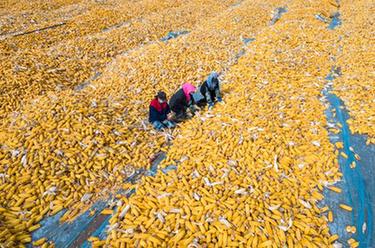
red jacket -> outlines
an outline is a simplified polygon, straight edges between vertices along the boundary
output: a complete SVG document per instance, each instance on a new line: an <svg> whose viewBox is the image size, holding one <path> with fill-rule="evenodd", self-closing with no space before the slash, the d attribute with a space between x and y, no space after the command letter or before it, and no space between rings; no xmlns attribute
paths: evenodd
<svg viewBox="0 0 375 248"><path fill-rule="evenodd" d="M169 103L165 102L161 104L160 103L157 98L156 98L151 101L149 109L149 121L152 123L156 121L160 121L161 122L167 119L167 115L170 113L170 109L168 104Z"/></svg>

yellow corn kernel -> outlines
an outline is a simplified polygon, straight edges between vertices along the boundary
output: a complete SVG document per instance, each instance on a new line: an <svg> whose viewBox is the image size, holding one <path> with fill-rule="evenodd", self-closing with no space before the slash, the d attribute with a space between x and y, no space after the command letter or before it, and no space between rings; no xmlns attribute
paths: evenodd
<svg viewBox="0 0 375 248"><path fill-rule="evenodd" d="M41 225L39 224L32 226L27 230L30 232L32 232L40 228Z"/></svg>
<svg viewBox="0 0 375 248"><path fill-rule="evenodd" d="M328 213L328 220L329 222L333 222L333 213L334 212L330 211Z"/></svg>
<svg viewBox="0 0 375 248"><path fill-rule="evenodd" d="M346 242L350 245L356 242L356 240L352 238L351 238Z"/></svg>
<svg viewBox="0 0 375 248"><path fill-rule="evenodd" d="M46 238L42 238L38 240L37 240L32 243L34 247L35 246L40 246L44 244L47 240Z"/></svg>
<svg viewBox="0 0 375 248"><path fill-rule="evenodd" d="M261 248L264 247L268 247L272 245L274 243L270 240L266 241L262 243L257 247Z"/></svg>
<svg viewBox="0 0 375 248"><path fill-rule="evenodd" d="M334 186L330 186L327 188L337 193L341 193L343 191L339 188Z"/></svg>
<svg viewBox="0 0 375 248"><path fill-rule="evenodd" d="M354 154L354 155L357 161L358 159L358 161L361 160L360 156L358 154Z"/></svg>
<svg viewBox="0 0 375 248"><path fill-rule="evenodd" d="M347 159L348 157L348 155L346 153L342 152L340 154L343 158Z"/></svg>
<svg viewBox="0 0 375 248"><path fill-rule="evenodd" d="M352 212L350 211L352 211L352 207L349 206L344 204L340 204L340 206L339 204L340 208L344 209L344 210Z"/></svg>
<svg viewBox="0 0 375 248"><path fill-rule="evenodd" d="M113 214L113 210L111 209L103 209L101 213L103 215L112 215Z"/></svg>
<svg viewBox="0 0 375 248"><path fill-rule="evenodd" d="M339 239L339 236L336 234L332 235L329 239L329 242L332 243Z"/></svg>

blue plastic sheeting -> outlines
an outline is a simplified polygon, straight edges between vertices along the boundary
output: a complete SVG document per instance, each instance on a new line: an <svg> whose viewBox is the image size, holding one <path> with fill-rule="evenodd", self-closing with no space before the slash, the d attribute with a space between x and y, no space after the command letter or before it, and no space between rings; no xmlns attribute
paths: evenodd
<svg viewBox="0 0 375 248"><path fill-rule="evenodd" d="M332 29L334 29L342 24L340 17L340 13L336 12L338 13L335 13L331 20L330 25L329 23L328 29L334 30Z"/></svg>
<svg viewBox="0 0 375 248"><path fill-rule="evenodd" d="M66 212L66 208L53 216L46 218L40 222L41 228L32 233L32 240L34 241L39 239L45 237L50 241L53 241L56 247L69 247L83 231L87 229L92 221L95 219L108 204L113 197L111 196L105 201L98 201L87 211L78 217L72 222L60 223L60 217ZM138 170L130 177L125 181L127 182L134 183L139 177L144 175L149 176L155 176L157 172L159 163L167 156L163 153L158 156L158 157L153 163L150 170L146 171L142 169ZM106 238L106 227L108 226L111 215L109 215L96 231L91 235L104 239ZM115 193L117 194L124 194L129 198L135 191L134 189L126 193L123 189ZM165 173L171 170L176 170L177 166L171 165L161 170ZM82 247L90 247L89 243L86 241ZM90 211L94 209L96 210L94 215L90 216Z"/></svg>
<svg viewBox="0 0 375 248"><path fill-rule="evenodd" d="M152 164L150 170L146 171L144 175L147 176L155 176L157 173L158 168L159 170L159 165L166 157L165 153L161 153L157 158ZM107 235L107 227L108 227L111 216L109 215L105 221L102 224L92 235L93 236L98 237L102 240L106 239ZM177 170L177 166L174 165L170 165L166 167L161 169L160 170L165 174L169 173L168 172L173 170ZM87 248L92 247L90 243L86 241L82 246L83 248ZM127 197L130 197L134 192L135 194L135 190L132 190L130 194L127 195Z"/></svg>
<svg viewBox="0 0 375 248"><path fill-rule="evenodd" d="M76 239L82 231L86 230L92 221L105 209L109 202L112 198L112 196L105 201L99 201L94 204L91 208L71 222L60 223L60 219L62 215L66 212L66 208L54 216L48 217L41 221L41 228L32 233L32 240L34 241L39 239L45 237L50 241L53 241L56 247L69 247ZM102 225L98 228L96 232L101 233L105 233L105 228L108 224L110 217L109 215ZM136 191L131 189L128 193L123 190L121 190L115 193L118 194L125 194L128 198ZM95 209L95 213L90 217L90 211Z"/></svg>
<svg viewBox="0 0 375 248"><path fill-rule="evenodd" d="M339 134L329 133L331 143L342 142L344 147L339 152L343 151L348 155L347 159L339 155L339 161L340 169L343 174L343 180L335 185L342 188L343 192L338 194L328 190L324 190L325 198L321 203L323 205L327 204L333 211L335 215L334 222L330 224L330 229L332 234L338 234L340 238L338 241L344 245L349 238L353 238L359 242L361 247L372 247L372 239L374 234L373 225L372 213L374 209L374 199L370 199L370 193L374 194L374 177L364 175L375 171L374 154L375 146L366 146L365 141L365 137L357 135L353 136L346 121L350 118L345 108L344 104L336 95L331 93L334 78L340 75L340 70L336 69L326 78L328 82L326 87L322 92L329 106L325 112L329 125L333 125L338 128L341 125ZM357 232L354 234L349 234L344 228L349 225L357 227ZM346 204L352 206L353 212L348 212L340 208L338 204ZM355 160L355 152L364 156L360 161ZM356 167L352 169L350 166L355 161ZM365 167L369 170L364 172Z"/></svg>
<svg viewBox="0 0 375 248"><path fill-rule="evenodd" d="M344 191L340 194L324 190L325 198L321 204L327 204L333 211L335 217L333 222L329 224L331 233L340 235L339 242L345 246L349 238L353 238L359 242L359 247L373 247L373 242L374 232L372 215L374 211L375 202L372 196L375 190L373 173L375 170L375 146L366 146L366 137L358 135L353 135L350 131L347 121L349 119L349 115L342 100L336 95L332 93L333 82L336 77L341 76L341 68L332 68L331 73L326 77L327 83L322 93L328 106L325 112L327 118L328 124L340 129L340 133L337 134L330 132L329 136L331 143L342 142L344 147L338 151L343 152L349 157L345 158L339 154L338 160L343 177L343 181L336 183ZM327 28L333 30L338 26L342 24L339 13L336 12ZM349 205L353 208L352 212L348 212L340 208L338 204L345 204ZM357 230L355 234L351 234L345 231L346 226L355 226ZM358 162L355 157L356 153L360 155L362 159ZM357 164L354 168L350 168L353 163Z"/></svg>
<svg viewBox="0 0 375 248"><path fill-rule="evenodd" d="M245 44L246 45L254 41L256 39L254 38L242 38L242 40Z"/></svg>
<svg viewBox="0 0 375 248"><path fill-rule="evenodd" d="M146 172L146 176L155 176L157 173L158 167L161 162L166 158L166 154L165 153L161 153L153 162L149 171Z"/></svg>
<svg viewBox="0 0 375 248"><path fill-rule="evenodd" d="M335 13L331 19L327 19L327 18L319 14L315 15L316 19L317 19L325 23L329 23L328 28L328 29L333 30L337 27L341 25L342 23L341 19L340 18L340 13L338 12L336 13Z"/></svg>
<svg viewBox="0 0 375 248"><path fill-rule="evenodd" d="M107 226L109 225L109 221L111 217L112 216L108 216L104 222L101 225L92 235L92 236L99 237L101 240L106 239L107 235ZM159 156L153 163L153 164L150 169L150 170L145 173L145 176L154 176L157 174L158 166L161 162L161 161L165 159L166 155L163 153L159 155ZM162 168L161 171L165 174L172 170L177 170L177 166L173 165L170 165L165 168ZM86 248L91 247L90 243L86 241L83 245L82 248ZM135 189L134 189L126 196L129 197L134 193L135 193Z"/></svg>
<svg viewBox="0 0 375 248"><path fill-rule="evenodd" d="M89 216L90 210L87 211L81 215L75 220L71 222L60 223L60 218L66 211L65 209L53 216L46 218L40 222L41 227L32 233L32 240L37 240L41 238L46 237L49 241L53 241L56 247L69 247L79 235L82 231L86 229L92 220L105 208L107 203L104 201L97 201L90 209L96 209L95 215Z"/></svg>
<svg viewBox="0 0 375 248"><path fill-rule="evenodd" d="M109 214L108 216L105 220L99 227L91 236L96 237L97 237L102 240L106 239L106 231L108 224L109 226L109 221L111 217ZM88 248L92 247L91 243L86 240L81 246L81 248Z"/></svg>
<svg viewBox="0 0 375 248"><path fill-rule="evenodd" d="M108 215L101 225L90 235L96 237L97 237L102 240L106 239L107 235L107 229L109 225L109 220L110 220L112 216L110 215ZM124 195L128 198L135 193L135 189L125 192L122 190L116 193L121 194L126 194ZM87 248L91 247L91 243L86 240L82 245L81 248Z"/></svg>
<svg viewBox="0 0 375 248"><path fill-rule="evenodd" d="M368 202L370 206L366 205L366 207L371 209L371 216L364 216L365 219L369 219L372 221L367 224L368 233L367 240L367 247L375 247L374 241L375 235L374 221L373 216L375 212L375 197L374 193L375 189L375 145L370 145L366 146L366 137L362 135L353 135L350 137L352 145L356 148L356 152L362 159L357 165L363 177L364 182L364 186L368 192ZM367 209L364 210L368 211Z"/></svg>
<svg viewBox="0 0 375 248"><path fill-rule="evenodd" d="M170 171L175 170L177 170L177 166L173 165L170 165L165 168L162 168L161 171L165 174L166 174Z"/></svg>
<svg viewBox="0 0 375 248"><path fill-rule="evenodd" d="M274 10L274 14L271 20L270 25L273 25L281 18L282 14L286 13L287 12L287 8L283 7L279 7Z"/></svg>
<svg viewBox="0 0 375 248"><path fill-rule="evenodd" d="M174 31L169 32L166 36L160 39L161 41L165 42L171 39L177 38L179 36L184 35L189 33L189 31L184 30L182 31L176 31L172 32Z"/></svg>

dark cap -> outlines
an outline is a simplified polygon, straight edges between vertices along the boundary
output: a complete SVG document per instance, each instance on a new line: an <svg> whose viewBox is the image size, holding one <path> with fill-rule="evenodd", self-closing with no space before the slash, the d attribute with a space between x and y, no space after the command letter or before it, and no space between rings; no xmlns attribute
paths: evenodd
<svg viewBox="0 0 375 248"><path fill-rule="evenodd" d="M159 91L157 94L157 98L162 99L160 100L166 101L167 100L166 93L162 91Z"/></svg>

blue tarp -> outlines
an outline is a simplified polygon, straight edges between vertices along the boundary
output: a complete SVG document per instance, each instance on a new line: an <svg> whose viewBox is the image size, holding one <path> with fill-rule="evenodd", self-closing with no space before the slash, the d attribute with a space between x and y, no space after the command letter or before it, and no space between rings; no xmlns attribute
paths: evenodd
<svg viewBox="0 0 375 248"><path fill-rule="evenodd" d="M181 31L173 31L169 32L166 36L160 39L160 40L165 42L171 39L177 38L179 36L184 35L189 33L189 31L183 30Z"/></svg>
<svg viewBox="0 0 375 248"><path fill-rule="evenodd" d="M150 170L146 171L145 176L154 176L156 175L159 168L159 165L166 157L165 153L161 153L157 158L152 164ZM107 237L107 233L106 231L109 224L109 221L111 216L107 216L109 217L103 223L92 235L93 236L98 237L102 240L106 238ZM159 169L165 174L172 170L177 170L177 166L173 165L170 165L165 168ZM91 247L89 243L89 242L86 241L82 247L84 247L82 248ZM129 197L133 194L130 194L126 197ZM135 193L135 189L134 191L131 193Z"/></svg>
<svg viewBox="0 0 375 248"><path fill-rule="evenodd" d="M342 22L340 17L340 13L338 12L337 12L330 18L329 19L319 14L315 15L316 19L317 19L323 22L328 23L329 23L328 28L328 29L333 30L337 27L341 25Z"/></svg>
<svg viewBox="0 0 375 248"><path fill-rule="evenodd" d="M274 25L281 17L283 14L287 12L287 8L285 7L279 7L274 10L274 14L271 20L270 25Z"/></svg>
<svg viewBox="0 0 375 248"><path fill-rule="evenodd" d="M352 237L360 242L360 247L371 247L375 235L373 225L372 215L375 206L373 196L373 192L375 188L374 171L375 173L375 145L367 146L365 144L366 137L351 134L346 121L349 117L348 113L345 110L343 102L335 95L331 93L331 87L328 87L322 91L329 105L325 113L329 122L334 124L341 123L341 134L330 133L330 139L333 144L340 141L344 144L343 151L348 155L348 159L339 156L340 167L343 174L343 180L335 184L343 189L343 193L338 194L329 190L324 190L325 198L320 204L329 206L333 211L335 216L334 222L330 224L331 233L335 233L339 234L341 243L345 245L347 240ZM64 210L54 216L49 217L41 222L42 227L31 234L34 240L45 237L54 242L57 247L69 247L79 235L83 231L85 230L107 205L111 198L106 201L98 201L90 209L80 216L72 223L59 223L60 217L64 214L66 210ZM155 176L157 172L159 163L165 158L165 154L161 154L156 160L149 171L139 170L129 181L134 183L139 175ZM109 222L110 216L108 216L100 226L90 235L105 239L106 237L106 228ZM276 8L271 24L272 25L278 21L283 13L287 12L287 8ZM175 32L170 32L161 40L166 41L188 33L188 31L179 31ZM338 12L331 20L328 28L332 30L341 24L340 16ZM354 148L355 153L359 154L362 159L358 161L356 168L352 169L348 166L355 160L354 153L350 150L350 146ZM357 229L357 234L351 235L344 230L347 225L354 225ZM349 205L353 207L353 212L347 212L338 207L342 203ZM340 74L336 69L327 77L327 81L332 84L334 77ZM160 170L164 173L178 168L174 164ZM254 40L253 38L241 38L246 45ZM91 209L96 209L94 216L88 216ZM86 241L81 247L90 247L90 244ZM237 57L243 56L244 50L241 50ZM127 194L128 197L136 191L133 190Z"/></svg>
<svg viewBox="0 0 375 248"><path fill-rule="evenodd" d="M359 247L373 247L373 237L375 236L372 215L375 210L374 187L375 181L373 176L375 171L375 145L366 146L366 137L359 135L353 135L350 131L347 121L349 118L349 114L342 100L336 95L332 93L333 86L335 78L341 76L341 69L338 67L334 67L326 78L327 83L322 93L328 106L325 112L328 123L341 130L338 134L330 132L329 137L332 143L343 142L343 149L339 149L339 153L344 152L349 157L345 158L339 154L338 160L343 177L342 181L335 184L342 189L342 193L338 194L329 190L324 190L325 198L321 204L329 206L333 211L335 217L333 222L329 224L331 233L340 235L339 241L344 247L348 246L347 240L353 238L359 242ZM332 18L327 28L333 30L342 24L339 11ZM354 208L351 212L346 211L340 208L338 204L345 204ZM352 234L346 231L347 226L356 226L356 233ZM363 158L359 161L355 158L356 154ZM353 163L357 164L354 168L350 168Z"/></svg>
<svg viewBox="0 0 375 248"><path fill-rule="evenodd" d="M331 20L330 24L329 24L328 28L332 30L341 25L340 13L336 12L338 13L335 13Z"/></svg>
<svg viewBox="0 0 375 248"><path fill-rule="evenodd" d="M336 128L340 128L340 134L330 132L329 136L332 143L342 142L344 147L339 152L343 152L348 155L348 159L340 155L338 157L340 169L343 174L343 180L335 185L342 188L343 192L338 194L329 190L324 190L325 198L321 205L327 205L333 210L334 216L334 222L330 224L330 229L332 234L338 234L340 238L339 242L347 246L347 239L353 238L359 242L361 247L372 247L372 240L374 235L372 214L375 206L373 197L374 189L374 177L368 175L374 175L375 169L375 145L366 146L366 137L352 134L347 123L349 116L341 99L331 92L334 78L340 75L340 70L334 69L330 75L326 78L328 82L326 87L322 92L328 102L328 107L325 112L328 123L336 126ZM353 208L352 213L339 208L339 204L346 204ZM348 233L345 226L355 226L358 231L354 234ZM358 154L362 159L358 162L354 154ZM355 161L356 167L351 169L350 165Z"/></svg>
<svg viewBox="0 0 375 248"><path fill-rule="evenodd" d="M41 227L32 233L32 237L33 241L44 237L48 239L49 241L53 241L56 247L69 247L79 235L83 231L89 226L90 222L94 220L97 215L106 207L106 201L97 201L90 209L96 209L95 215L89 216L90 211L87 211L81 215L74 221L70 223L60 223L60 219L62 215L67 211L63 210L53 216L46 218L40 222Z"/></svg>
<svg viewBox="0 0 375 248"><path fill-rule="evenodd" d="M242 38L242 40L245 44L246 45L254 41L256 39L254 38L244 38L246 37Z"/></svg>
<svg viewBox="0 0 375 248"><path fill-rule="evenodd" d="M33 242L34 241L44 237L51 241L53 241L56 247L70 247L80 234L90 226L90 225L114 197L110 196L106 201L99 201L93 204L93 206L86 212L76 218L73 222L67 223L60 223L60 217L67 211L65 209L53 216L48 217L41 221L41 228L32 233ZM133 176L127 179L126 182L134 183L141 175L150 176L155 176L157 172L159 164L165 159L166 155L162 152L152 164L151 169L147 171L141 169L135 172ZM111 217L109 214L101 224L91 235L101 239L105 239L107 235L107 228ZM119 190L116 194L122 194L129 198L135 191L134 189L130 191ZM178 166L170 165L165 168L160 169L163 173L167 173L172 170L176 170ZM91 247L89 242L85 241L81 247ZM90 216L90 211L94 209L96 210L94 215Z"/></svg>

